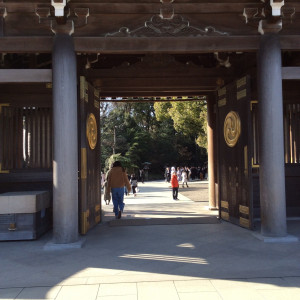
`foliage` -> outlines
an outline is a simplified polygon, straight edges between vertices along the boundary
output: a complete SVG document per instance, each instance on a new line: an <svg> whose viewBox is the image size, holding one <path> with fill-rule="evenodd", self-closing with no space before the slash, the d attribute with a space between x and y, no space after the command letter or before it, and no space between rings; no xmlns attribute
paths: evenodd
<svg viewBox="0 0 300 300"><path fill-rule="evenodd" d="M160 121L165 121L169 119L170 119L169 109L172 107L172 103L167 101L168 102L156 102L154 103L154 107L156 115L157 120Z"/></svg>
<svg viewBox="0 0 300 300"><path fill-rule="evenodd" d="M186 101L184 102L156 102L154 106L156 114L158 120L165 120L171 118L173 122L175 131L186 136L193 137L198 146L207 149L207 125L206 121L207 117L207 110L205 101Z"/></svg>
<svg viewBox="0 0 300 300"><path fill-rule="evenodd" d="M110 169L112 165L115 161L120 161L122 165L125 169L130 171L135 168L137 168L137 166L133 164L131 160L126 157L122 156L121 153L111 155L108 159L106 159L105 165L105 169L106 171Z"/></svg>
<svg viewBox="0 0 300 300"><path fill-rule="evenodd" d="M206 121L206 107L204 103L193 102L192 104L180 103L163 102L154 104L150 102L138 103L125 103L110 103L100 115L101 125L101 165L108 169L112 162L119 159L130 174L135 170L142 167L142 163L146 161L151 162L150 173L162 174L163 168L167 165L188 165L199 164L201 160L205 161L206 158L201 157L201 149L196 145L195 141L197 138L197 144L201 145L205 144L205 132L206 126L202 126Z"/></svg>

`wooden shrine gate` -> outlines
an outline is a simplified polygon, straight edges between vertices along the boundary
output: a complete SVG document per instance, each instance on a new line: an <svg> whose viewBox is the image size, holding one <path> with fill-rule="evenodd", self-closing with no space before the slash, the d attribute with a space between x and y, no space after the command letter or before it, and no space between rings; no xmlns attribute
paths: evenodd
<svg viewBox="0 0 300 300"><path fill-rule="evenodd" d="M80 86L79 109L78 115L80 119L79 122L79 157L79 230L81 234L84 234L95 225L100 222L101 208L101 190L100 175L101 171L100 160L100 153L101 149L100 144L100 125L99 96L96 89L86 81L84 77L80 77Z"/></svg>
<svg viewBox="0 0 300 300"><path fill-rule="evenodd" d="M218 123L217 127L218 137L218 158L219 164L218 168L220 209L220 214L221 218L247 228L252 228L253 224L252 184L251 161L251 151L250 142L251 132L250 89L250 79L248 76L240 79L218 90Z"/></svg>

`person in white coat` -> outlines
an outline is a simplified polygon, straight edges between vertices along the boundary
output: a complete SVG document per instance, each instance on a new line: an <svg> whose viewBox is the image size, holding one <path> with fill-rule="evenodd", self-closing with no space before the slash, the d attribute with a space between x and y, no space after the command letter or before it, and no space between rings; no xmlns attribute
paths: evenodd
<svg viewBox="0 0 300 300"><path fill-rule="evenodd" d="M187 188L188 186L188 182L187 184L188 178L186 170L183 170L182 175L181 173L182 177L182 188L184 188L184 185L185 183Z"/></svg>

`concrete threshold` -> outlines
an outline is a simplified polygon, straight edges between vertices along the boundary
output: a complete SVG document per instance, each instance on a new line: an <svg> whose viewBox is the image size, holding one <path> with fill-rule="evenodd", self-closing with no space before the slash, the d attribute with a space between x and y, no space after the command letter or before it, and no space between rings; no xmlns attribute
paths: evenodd
<svg viewBox="0 0 300 300"><path fill-rule="evenodd" d="M159 225L170 225L191 224L220 224L220 223L219 219L215 216L210 216L208 217L188 217L180 218L182 217L172 218L143 218L137 219L139 218L129 219L117 219L109 221L108 220L108 225L113 227L114 226L138 226Z"/></svg>

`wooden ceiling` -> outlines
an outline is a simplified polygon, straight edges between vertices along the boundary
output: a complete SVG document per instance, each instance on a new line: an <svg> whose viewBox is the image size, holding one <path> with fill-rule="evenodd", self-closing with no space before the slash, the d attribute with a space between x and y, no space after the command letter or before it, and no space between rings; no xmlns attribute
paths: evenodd
<svg viewBox="0 0 300 300"><path fill-rule="evenodd" d="M82 56L83 61L87 62L85 68L84 75L101 93L102 97L109 96L181 96L204 95L211 93L224 84L230 82L235 78L244 74L256 65L256 55L253 53L224 53L220 54L178 55L161 54L141 55L100 55L96 57L90 56L86 57Z"/></svg>
<svg viewBox="0 0 300 300"><path fill-rule="evenodd" d="M256 65L256 53L206 53L208 54L188 55L184 54L176 55L167 54L121 55L86 55L82 54L77 56L78 68L78 75L85 76L88 81L100 91L101 97L138 97L142 96L146 97L159 96L204 96L213 93L222 85L228 83L237 78L249 73ZM20 75L17 69L25 69L21 74L30 69L44 71L51 71L51 54L7 54L2 56L1 65L4 69L12 69L15 73L12 74ZM16 77L9 72L5 72L4 78L3 82L16 82ZM18 93L23 93L23 89L13 89L9 92Z"/></svg>

